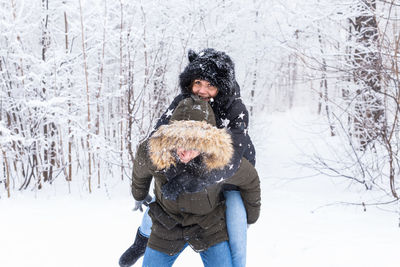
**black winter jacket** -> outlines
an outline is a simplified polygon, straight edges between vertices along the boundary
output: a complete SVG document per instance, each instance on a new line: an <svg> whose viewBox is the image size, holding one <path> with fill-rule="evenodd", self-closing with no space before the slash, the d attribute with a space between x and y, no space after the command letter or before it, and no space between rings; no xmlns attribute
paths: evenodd
<svg viewBox="0 0 400 267"><path fill-rule="evenodd" d="M255 155L255 149L248 133L249 114L247 109L240 97L240 91L239 86L236 82L235 95L225 95L217 96L214 101L210 102L210 104L213 109L216 119L217 128L227 128L232 136L233 144L235 152L234 158L238 159L245 158L254 166L256 162ZM155 127L155 131L162 125L168 124L171 116L173 112L181 100L190 96L188 92L183 92L174 98L172 103L159 119ZM239 167L235 163L234 172Z"/></svg>

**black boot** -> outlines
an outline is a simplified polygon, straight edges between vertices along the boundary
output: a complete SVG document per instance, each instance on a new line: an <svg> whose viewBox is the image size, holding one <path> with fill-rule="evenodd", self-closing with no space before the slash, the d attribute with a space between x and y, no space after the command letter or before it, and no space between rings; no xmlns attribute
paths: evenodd
<svg viewBox="0 0 400 267"><path fill-rule="evenodd" d="M137 260L144 255L146 248L148 240L148 238L142 235L138 229L134 243L124 252L120 258L119 263L120 267L129 267L136 263Z"/></svg>

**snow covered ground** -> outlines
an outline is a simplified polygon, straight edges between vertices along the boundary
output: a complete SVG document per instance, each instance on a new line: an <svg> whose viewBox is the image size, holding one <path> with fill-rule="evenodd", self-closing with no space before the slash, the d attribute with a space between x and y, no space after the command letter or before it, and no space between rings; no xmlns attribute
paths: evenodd
<svg viewBox="0 0 400 267"><path fill-rule="evenodd" d="M248 253L248 266L263 266L286 267L300 266L309 267L399 267L400 233L398 218L395 214L369 207L365 213L359 206L329 205L338 201L357 200L359 195L354 192L343 182L331 180L321 176L312 176L313 172L293 163L303 160L301 151L310 152L310 141L317 146L318 142L307 129L311 118L305 115L307 110L296 110L291 112L275 114L264 118L256 118L251 133L257 149L257 164L262 186L262 210L260 220L249 228ZM89 195L76 185L72 189L72 194L67 194L66 187L54 186L37 194L32 192L14 193L11 199L0 198L0 266L7 267L55 267L104 267L118 266L118 257L132 242L141 218L141 213L132 212L133 200L130 194L128 182L108 186L106 193L104 188ZM200 257L188 247L173 266L202 266Z"/></svg>

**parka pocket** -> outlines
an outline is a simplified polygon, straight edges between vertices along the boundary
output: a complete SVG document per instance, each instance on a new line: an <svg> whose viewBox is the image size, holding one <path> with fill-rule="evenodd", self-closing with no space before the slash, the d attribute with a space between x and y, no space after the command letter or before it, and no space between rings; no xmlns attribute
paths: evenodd
<svg viewBox="0 0 400 267"><path fill-rule="evenodd" d="M149 214L151 218L157 221L167 229L170 230L174 228L178 223L163 210L160 205L156 202L153 202L149 204L150 210L149 209Z"/></svg>
<svg viewBox="0 0 400 267"><path fill-rule="evenodd" d="M181 195L178 199L178 204L181 212L190 213L190 214L199 215L204 215L208 214L213 210L214 206L211 202L208 194L207 190L203 190L203 191L195 193L189 193L181 194Z"/></svg>
<svg viewBox="0 0 400 267"><path fill-rule="evenodd" d="M198 225L203 229L207 230L213 227L214 231L218 231L225 228L226 226L225 210L225 206L224 205L220 205L214 209L214 211L206 216L201 216L203 217L202 219L198 221Z"/></svg>

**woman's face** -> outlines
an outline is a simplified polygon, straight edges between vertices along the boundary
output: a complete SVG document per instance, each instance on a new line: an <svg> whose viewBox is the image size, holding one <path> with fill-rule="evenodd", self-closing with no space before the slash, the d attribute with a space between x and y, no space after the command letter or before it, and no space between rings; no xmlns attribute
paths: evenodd
<svg viewBox="0 0 400 267"><path fill-rule="evenodd" d="M193 94L197 95L198 96L203 100L208 101L212 98L213 98L218 94L218 90L217 87L211 85L208 81L204 80L196 79L193 83L192 90Z"/></svg>

